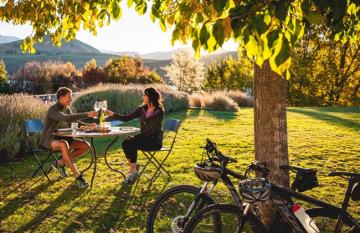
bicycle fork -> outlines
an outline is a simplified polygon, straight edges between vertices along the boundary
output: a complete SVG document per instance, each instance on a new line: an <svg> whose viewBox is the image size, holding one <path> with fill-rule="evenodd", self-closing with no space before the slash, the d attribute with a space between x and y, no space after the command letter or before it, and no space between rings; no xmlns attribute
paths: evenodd
<svg viewBox="0 0 360 233"><path fill-rule="evenodd" d="M204 203L201 197L205 195L210 193L214 188L216 184L216 182L211 183L209 188L208 189L209 183L207 182L205 182L201 187L199 191L196 195L194 200L193 200L186 213L181 221L179 221L179 227L183 230L186 224L194 210L198 209L202 209Z"/></svg>

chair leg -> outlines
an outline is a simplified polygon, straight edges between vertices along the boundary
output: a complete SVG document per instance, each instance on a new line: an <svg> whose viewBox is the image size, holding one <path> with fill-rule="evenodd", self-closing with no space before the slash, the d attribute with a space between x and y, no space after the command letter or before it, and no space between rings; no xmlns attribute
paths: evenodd
<svg viewBox="0 0 360 233"><path fill-rule="evenodd" d="M145 165L140 174L142 174L145 170L150 162L158 169L159 169L159 168L152 159L155 153L151 153L149 152L147 153L143 151L141 152L147 157L148 161Z"/></svg>
<svg viewBox="0 0 360 233"><path fill-rule="evenodd" d="M149 163L150 162L155 166L156 170L154 174L151 178L150 177L151 182L158 173L159 172L163 171L170 177L171 177L170 173L167 171L163 165L166 160L171 152L171 151L167 154L161 163L156 159L154 155L157 153L155 152L153 153L149 152L149 155L143 151L143 155L144 153L147 158L148 158L148 162L146 163L146 167ZM143 172L145 169L142 170L142 171Z"/></svg>
<svg viewBox="0 0 360 233"><path fill-rule="evenodd" d="M159 171L160 173L162 169L169 177L171 177L170 173L167 171L163 165L166 159L164 159L161 163L157 160L156 159L155 157L154 160L158 163L159 167L154 174L152 178L152 180Z"/></svg>
<svg viewBox="0 0 360 233"><path fill-rule="evenodd" d="M42 171L49 181L50 181L50 179L48 175L43 166L47 160L48 160L51 155L51 153L49 153L47 157L41 162L40 161L34 152L33 155L35 158L39 166L36 171L35 171L31 177L32 178L34 178L37 173L41 170L42 170Z"/></svg>

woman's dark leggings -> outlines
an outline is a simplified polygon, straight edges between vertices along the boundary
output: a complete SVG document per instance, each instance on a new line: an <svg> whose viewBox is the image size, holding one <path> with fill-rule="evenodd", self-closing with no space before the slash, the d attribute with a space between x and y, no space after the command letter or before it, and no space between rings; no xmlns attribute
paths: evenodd
<svg viewBox="0 0 360 233"><path fill-rule="evenodd" d="M129 140L125 139L122 144L123 150L126 156L130 161L130 163L136 163L137 161L137 150L142 150L146 151L157 150L161 149L162 145L161 141L148 138L143 139L143 138L138 139L134 138Z"/></svg>

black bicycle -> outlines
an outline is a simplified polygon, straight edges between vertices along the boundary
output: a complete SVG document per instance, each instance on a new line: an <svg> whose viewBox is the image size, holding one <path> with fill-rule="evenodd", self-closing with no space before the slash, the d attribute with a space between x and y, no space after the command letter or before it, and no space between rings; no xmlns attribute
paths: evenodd
<svg viewBox="0 0 360 233"><path fill-rule="evenodd" d="M147 232L150 233L168 232L177 233L183 232L185 226L191 217L201 209L215 203L214 199L209 195L217 184L219 180L222 180L230 192L232 197L235 201L236 205L242 206L242 202L229 176L239 179L244 179L244 176L227 168L227 164L237 162L237 160L223 154L217 149L216 144L207 139L206 140L206 146L204 147L207 157L206 161L195 165L194 171L197 177L204 182L201 187L197 187L189 185L182 185L173 187L161 194L154 204L150 212L147 223ZM214 215L212 220L216 222L218 220L218 216ZM213 231L217 233L217 228L218 224L215 224Z"/></svg>
<svg viewBox="0 0 360 233"><path fill-rule="evenodd" d="M356 233L360 233L360 224L346 211L351 197L355 201L360 201L360 190L359 186L360 178L360 174L345 172L332 172L328 175L342 177L348 179L348 187L341 208L332 205L307 196L295 191L305 191L317 186L317 179L314 178L314 170L287 166L282 166L281 169L288 169L297 173L291 189L274 184L269 183L266 178L269 171L263 163L255 162L250 165L248 169L263 173L263 178L245 180L241 182L239 187L241 195L245 204L243 207L225 204L219 204L211 205L202 209L194 216L190 220L185 227L184 232L188 233L195 232L215 232L211 229L217 229L216 233L225 232L268 232L259 219L260 214L257 208L257 204L268 200L276 209L276 214L274 222L270 228L272 232L283 233L295 232L296 233L304 233L308 232L291 210L294 204L293 199L294 198L314 205L318 207L305 211L315 222L317 228L323 233L338 233L343 232ZM245 228L248 221L250 226L257 225L249 229ZM213 216L216 216L216 221L213 221ZM215 227L212 225L219 225Z"/></svg>

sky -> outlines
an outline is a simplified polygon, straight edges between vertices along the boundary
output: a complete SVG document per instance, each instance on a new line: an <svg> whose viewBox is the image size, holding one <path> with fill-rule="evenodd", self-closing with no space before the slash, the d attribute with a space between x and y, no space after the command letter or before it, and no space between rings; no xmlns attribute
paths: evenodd
<svg viewBox="0 0 360 233"><path fill-rule="evenodd" d="M123 14L119 21L112 21L110 26L104 25L104 27L98 29L97 37L88 32L81 29L76 38L100 50L107 50L119 52L128 51L135 51L144 54L159 51L168 51L179 48L186 47L191 47L191 43L188 45L183 45L177 42L172 48L171 41L171 36L172 30L165 32L162 31L158 23L153 23L150 19L149 12L143 16L139 16L133 9L128 9L124 0L122 8ZM23 26L17 26L0 22L0 35L9 36L14 36L22 39L31 34L32 30L29 25ZM232 40L223 45L223 49L234 51L237 49L237 45Z"/></svg>

